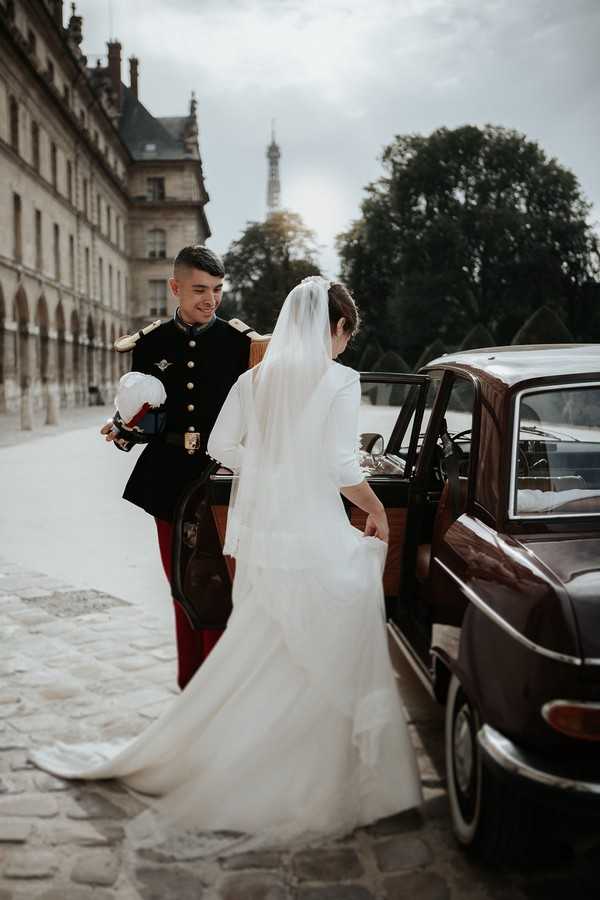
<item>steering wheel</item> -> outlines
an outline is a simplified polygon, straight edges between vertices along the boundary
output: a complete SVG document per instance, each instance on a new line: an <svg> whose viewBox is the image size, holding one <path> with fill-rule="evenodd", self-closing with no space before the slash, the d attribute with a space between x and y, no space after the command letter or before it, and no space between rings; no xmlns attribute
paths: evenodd
<svg viewBox="0 0 600 900"><path fill-rule="evenodd" d="M450 437L453 442L457 442L460 438L465 436L471 434L472 430L472 428L468 428Z"/></svg>

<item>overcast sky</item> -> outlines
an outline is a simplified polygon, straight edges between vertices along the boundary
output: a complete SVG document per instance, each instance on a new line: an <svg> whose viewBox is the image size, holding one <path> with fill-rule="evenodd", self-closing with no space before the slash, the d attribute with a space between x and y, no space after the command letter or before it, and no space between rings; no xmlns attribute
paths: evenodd
<svg viewBox="0 0 600 900"><path fill-rule="evenodd" d="M576 174L586 195L594 204L593 221L600 219L600 2L596 0L201 0L78 0L77 6L84 19L84 53L103 54L111 29L123 46L124 59L133 54L140 58L140 99L154 115L185 115L192 88L197 93L201 151L210 201L206 210L213 234L208 244L223 253L248 221L265 218L267 166L265 153L273 117L281 150L282 206L300 213L323 247L321 262L327 275L338 274L333 238L358 216L364 186L379 175L381 150L397 134L415 132L426 134L438 127L491 123L521 130Z"/></svg>

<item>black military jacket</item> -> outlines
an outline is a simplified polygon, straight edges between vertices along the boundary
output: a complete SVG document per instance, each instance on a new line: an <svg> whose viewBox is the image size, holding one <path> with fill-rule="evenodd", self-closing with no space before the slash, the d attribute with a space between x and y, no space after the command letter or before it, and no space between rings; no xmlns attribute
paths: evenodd
<svg viewBox="0 0 600 900"><path fill-rule="evenodd" d="M200 331L174 317L140 339L133 350L131 370L151 374L163 382L166 392L166 422L165 433L182 434L192 428L202 434L202 449L191 455L182 447L168 443L162 434L153 439L142 452L127 483L123 497L158 518L172 521L176 503L183 490L194 480L200 477L210 460L205 451L208 437L230 389L241 373L248 368L251 340L218 317L208 329Z"/></svg>

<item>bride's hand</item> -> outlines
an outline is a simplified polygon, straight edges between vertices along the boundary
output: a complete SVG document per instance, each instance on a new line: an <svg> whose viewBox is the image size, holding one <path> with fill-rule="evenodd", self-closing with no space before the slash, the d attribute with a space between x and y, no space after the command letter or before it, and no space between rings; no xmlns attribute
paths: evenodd
<svg viewBox="0 0 600 900"><path fill-rule="evenodd" d="M383 509L376 514L372 513L368 515L366 522L364 534L366 536L374 536L387 543L389 542L389 526L385 509Z"/></svg>

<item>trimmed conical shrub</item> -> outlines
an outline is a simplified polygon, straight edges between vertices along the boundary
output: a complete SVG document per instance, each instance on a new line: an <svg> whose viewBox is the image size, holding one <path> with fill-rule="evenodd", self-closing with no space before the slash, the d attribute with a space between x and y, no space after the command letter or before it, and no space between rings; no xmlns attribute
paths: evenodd
<svg viewBox="0 0 600 900"><path fill-rule="evenodd" d="M387 351L382 354L373 367L373 371L378 372L405 373L411 371L405 360L397 353L394 351Z"/></svg>
<svg viewBox="0 0 600 900"><path fill-rule="evenodd" d="M405 398L407 389L405 385L380 384L374 387L371 394L372 402L378 405L401 405ZM411 370L405 360L399 354L394 351L387 351L381 355L373 368L373 372L400 373L406 373Z"/></svg>
<svg viewBox="0 0 600 900"><path fill-rule="evenodd" d="M424 349L416 364L413 371L417 372L422 367L434 359L442 355L446 352L446 348L441 340L437 338L428 346Z"/></svg>
<svg viewBox="0 0 600 900"><path fill-rule="evenodd" d="M364 349L361 356L357 367L359 371L367 372L372 371L376 363L383 353L383 351L379 343L375 340L368 343Z"/></svg>
<svg viewBox="0 0 600 900"><path fill-rule="evenodd" d="M491 333L485 325L478 323L469 331L458 349L461 350L467 350L483 348L494 346L495 342Z"/></svg>
<svg viewBox="0 0 600 900"><path fill-rule="evenodd" d="M554 310L545 305L534 312L517 332L511 341L512 345L571 343L574 339L572 334Z"/></svg>

